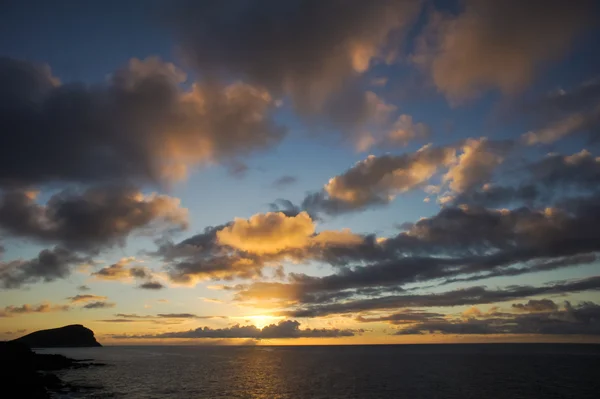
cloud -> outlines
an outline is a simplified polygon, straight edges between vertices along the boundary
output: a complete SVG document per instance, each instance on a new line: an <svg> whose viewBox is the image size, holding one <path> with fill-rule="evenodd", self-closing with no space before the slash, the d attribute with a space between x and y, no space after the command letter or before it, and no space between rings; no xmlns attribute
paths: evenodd
<svg viewBox="0 0 600 399"><path fill-rule="evenodd" d="M10 317L19 315L37 313L45 313L52 312L67 311L71 308L67 305L56 305L46 302L39 305L32 305L26 304L19 306L7 306L0 310L0 318L6 317Z"/></svg>
<svg viewBox="0 0 600 399"><path fill-rule="evenodd" d="M0 262L0 288L7 289L19 288L25 285L41 281L48 282L68 277L73 269L77 266L87 261L87 259L65 248L56 247L52 249L45 249L40 252L37 257L27 260L21 260L21 259L4 262Z"/></svg>
<svg viewBox="0 0 600 399"><path fill-rule="evenodd" d="M185 338L191 339L200 338L240 338L263 339L300 338L332 338L353 336L359 331L347 329L300 329L300 322L289 320L266 326L260 329L253 325L242 326L238 325L226 328L215 329L208 327L202 327L194 330L143 335L126 335L112 336L117 339L134 339Z"/></svg>
<svg viewBox="0 0 600 399"><path fill-rule="evenodd" d="M387 136L387 143L398 146L406 146L411 141L415 139L424 139L428 138L430 134L430 130L429 126L422 122L414 123L412 116L405 114L401 114L396 120Z"/></svg>
<svg viewBox="0 0 600 399"><path fill-rule="evenodd" d="M329 258L333 258L333 253L339 249L358 244L365 238L346 229L333 231L329 230L315 232L316 225L307 212L271 212L252 216L248 219L237 218L232 222L218 226L206 228L205 232L192 237L177 244L169 242L159 242L159 249L152 254L162 257L168 264L169 277L176 283L193 284L202 279L228 279L239 278L246 279L261 276L264 267L276 267L286 260L297 262Z"/></svg>
<svg viewBox="0 0 600 399"><path fill-rule="evenodd" d="M60 84L50 73L49 67L4 57L0 59L0 83L4 88L0 104L0 130L6 138L0 152L0 186L24 186L57 182L76 182L87 183L115 181L161 182L184 177L191 166L219 162L229 162L278 143L285 131L271 121L270 114L275 105L268 91L243 83L233 83L225 87L215 83L191 82L191 90L183 90L181 83L186 82L186 75L176 67L157 58L133 59L124 67L114 72L104 84L89 86L79 83Z"/></svg>
<svg viewBox="0 0 600 399"><path fill-rule="evenodd" d="M140 320L121 319L105 319L101 320L97 320L101 322L112 323L127 323L136 322L140 322Z"/></svg>
<svg viewBox="0 0 600 399"><path fill-rule="evenodd" d="M564 308L560 309L556 306L541 313L537 312L523 314L494 316L461 320L428 321L412 325L397 331L397 335L407 335L433 333L450 334L565 334L596 335L600 334L600 306L591 302L584 302L575 306L566 301Z"/></svg>
<svg viewBox="0 0 600 399"><path fill-rule="evenodd" d="M99 309L114 308L117 304L113 303L102 301L95 301L97 302L92 302L88 303L81 308L88 309Z"/></svg>
<svg viewBox="0 0 600 399"><path fill-rule="evenodd" d="M429 321L444 321L445 314L431 312L415 311L411 309L407 309L400 312L382 316L368 317L359 316L355 319L360 323L377 322L386 322L393 325L401 325L412 324L416 322Z"/></svg>
<svg viewBox="0 0 600 399"><path fill-rule="evenodd" d="M84 292L86 291L90 291L91 289L91 288L85 285L81 285L77 287L77 290Z"/></svg>
<svg viewBox="0 0 600 399"><path fill-rule="evenodd" d="M168 318L173 319L188 318L203 319L224 318L228 318L224 316L199 316L194 314L186 313L169 313L167 314L157 314L156 317L161 318Z"/></svg>
<svg viewBox="0 0 600 399"><path fill-rule="evenodd" d="M431 14L429 23L422 33L412 60L429 74L434 85L454 104L472 98L489 89L497 89L510 94L520 91L531 83L542 64L565 56L573 39L583 32L593 23L596 10L593 1L582 0L573 4L559 0L522 2L518 0L499 1L491 0L465 0L457 15L445 14L437 12Z"/></svg>
<svg viewBox="0 0 600 399"><path fill-rule="evenodd" d="M575 195L584 196L598 193L600 186L600 157L596 157L585 149L571 155L565 155L553 153L533 162L523 165L516 170L517 179L504 179L506 185L488 184L480 188L466 190L452 199L455 204L466 204L479 206L492 207L504 206L514 204L525 204L531 206L549 206L558 202L569 196Z"/></svg>
<svg viewBox="0 0 600 399"><path fill-rule="evenodd" d="M147 315L128 314L124 314L120 313L119 314L115 314L116 317L128 318L130 319L149 318L155 318L155 316Z"/></svg>
<svg viewBox="0 0 600 399"><path fill-rule="evenodd" d="M107 296L90 295L92 294L80 295L80 294L72 297L68 297L65 299L67 299L72 303L86 302L95 301L103 301L109 298L105 297Z"/></svg>
<svg viewBox="0 0 600 399"><path fill-rule="evenodd" d="M314 232L315 228L312 219L305 211L291 218L280 212L276 213L269 212L265 214L257 214L248 219L236 218L230 226L224 228L216 233L217 242L222 245L227 245L245 251L259 254L268 253L276 253L286 249L306 247L309 238Z"/></svg>
<svg viewBox="0 0 600 399"><path fill-rule="evenodd" d="M140 266L133 266L131 265L137 261L135 257L128 257L121 259L117 262L107 267L101 269L91 274L96 279L108 281L126 281L137 280L139 283L138 288L153 290L158 290L166 287L161 282L154 280L154 273L146 267Z"/></svg>
<svg viewBox="0 0 600 399"><path fill-rule="evenodd" d="M159 290L165 288L165 287L162 283L155 281L148 281L139 285L139 288L153 290Z"/></svg>
<svg viewBox="0 0 600 399"><path fill-rule="evenodd" d="M457 158L456 163L451 166L443 178L453 192L464 192L469 190L490 180L495 169L504 161L505 157L512 148L514 143L507 141L492 141L485 138L478 139L467 139L462 148L462 154Z"/></svg>
<svg viewBox="0 0 600 399"><path fill-rule="evenodd" d="M526 303L522 303L512 304L512 308L519 311L524 312L539 312L554 311L558 309L558 305L551 300L547 299L543 299L539 300L530 300Z"/></svg>
<svg viewBox="0 0 600 399"><path fill-rule="evenodd" d="M103 268L91 274L96 278L102 280L126 280L135 277L144 277L150 272L146 272L145 268L137 266L129 267L130 264L137 260L133 257L121 258L118 262L117 262L107 267Z"/></svg>
<svg viewBox="0 0 600 399"><path fill-rule="evenodd" d="M371 63L378 60L385 62L394 59L402 40L402 32L413 21L420 7L419 2L386 0L374 2L350 1L307 2L303 1L280 2L271 0L263 7L254 7L245 1L228 0L216 2L200 3L189 1L177 2L171 20L171 25L187 59L204 74L224 79L237 78L265 88L278 97L289 97L295 109L301 114L313 119L323 118L342 126L362 124L369 114L369 97L359 86L361 74L368 70Z"/></svg>
<svg viewBox="0 0 600 399"><path fill-rule="evenodd" d="M287 283L254 283L234 289L238 299L245 302L256 301L263 303L271 301L287 306L300 306L304 304L322 304L354 298L375 297L403 291L408 284L428 282L436 285L464 281L472 281L501 276L513 276L589 264L597 259L595 253L600 250L597 225L600 221L597 195L561 201L560 207L539 209L523 207L512 210L504 209L493 210L474 206L444 207L437 214L402 226L403 231L383 241L369 235L343 246L331 247L310 259L324 262L339 269L333 274L315 277L299 274L289 274Z"/></svg>
<svg viewBox="0 0 600 399"><path fill-rule="evenodd" d="M456 151L453 147L439 147L425 146L416 152L398 156L386 155L378 157L372 155L361 161L342 174L331 178L324 188L322 192L310 195L303 201L302 208L312 212L322 211L331 214L361 210L374 206L387 204L393 200L398 194L410 191L423 186L442 168L447 167L454 162Z"/></svg>
<svg viewBox="0 0 600 399"><path fill-rule="evenodd" d="M118 313L118 314L113 315L119 319L114 319L116 320L128 319L135 320L151 320L149 321L160 319L214 319L218 318L225 319L228 317L224 316L201 316L189 313L169 313L153 315L148 315L128 314Z"/></svg>
<svg viewBox="0 0 600 399"><path fill-rule="evenodd" d="M322 212L332 215L349 212L355 212L378 206L386 205L395 199L397 195L417 189L439 192L442 187L428 184L440 171L446 171L441 180L451 190L446 197L445 202L451 201L456 193L470 192L475 188L490 180L497 168L504 160L514 146L514 142L507 140L503 141L491 140L484 137L478 139L472 139L442 147L434 147L430 144L423 147L416 152L399 155L368 156L365 160L360 161L347 171L330 179L321 191L307 195L299 208L283 200L271 205L277 209L284 207L291 210L300 209L308 211L312 215L317 215Z"/></svg>
<svg viewBox="0 0 600 399"><path fill-rule="evenodd" d="M414 122L412 116L406 114L402 114L388 127L386 126L379 129L377 133L368 132L360 136L356 147L358 151L364 152L373 147L388 149L391 147L404 147L414 140L425 140L430 136L431 130L429 126L422 122Z"/></svg>
<svg viewBox="0 0 600 399"><path fill-rule="evenodd" d="M287 175L283 175L272 182L271 186L276 189L282 189L290 186L294 184L299 180L296 176Z"/></svg>
<svg viewBox="0 0 600 399"><path fill-rule="evenodd" d="M558 141L568 136L582 131L586 131L594 128L597 129L600 119L600 105L594 110L587 113L575 113L568 116L561 120L556 121L541 129L524 133L522 138L527 145L548 144Z"/></svg>
<svg viewBox="0 0 600 399"><path fill-rule="evenodd" d="M298 295L301 301L316 302L320 299L353 295L348 290L392 289L400 291L405 284L428 281L445 282L478 280L489 277L517 275L574 266L592 262L597 258L592 254L599 250L596 226L600 218L596 195L560 201L557 207L539 209L524 207L512 210L502 209L497 210L465 205L444 207L437 214L402 226L403 231L382 241L374 236L360 236L347 231L323 231L313 236L309 217L302 214L288 217L282 213L243 222L243 233L236 238L245 241L241 249L225 253L215 240L220 229L206 233L213 238L206 240L206 234L197 240L204 245L190 256L184 255L181 262L170 265L173 280L199 278L248 278L260 276L262 268L285 260L322 262L340 268L337 274L312 278L300 275L290 275L292 285L286 295ZM254 249L252 238L245 234L249 232L255 237L270 237L267 246ZM298 222L304 229L304 237L297 228L282 229L282 224L295 227Z"/></svg>
<svg viewBox="0 0 600 399"><path fill-rule="evenodd" d="M524 274L534 273L590 264L596 261L599 257L595 254L579 254L548 260L538 260L529 262L525 262L523 266L517 267L500 268L490 272L484 273L480 273L466 277L447 278L439 285L443 285L458 282L471 282L495 277L508 276L516 276Z"/></svg>
<svg viewBox="0 0 600 399"><path fill-rule="evenodd" d="M558 294L587 291L600 291L600 275L583 279L559 282L543 286L512 286L496 290L490 290L481 286L476 286L452 291L448 291L437 294L420 294L392 295L366 299L359 299L343 302L324 304L317 304L306 307L288 311L282 311L281 315L289 317L316 317L334 314L355 313L366 311L394 309L412 307L446 307L472 305L487 304L520 299L538 295Z"/></svg>
<svg viewBox="0 0 600 399"><path fill-rule="evenodd" d="M179 230L187 228L187 210L181 207L178 199L164 195L155 194L145 195L136 189L118 186L104 186L82 190L66 190L52 196L44 206L37 203L35 194L27 191L5 191L0 199L0 230L14 237L30 238L41 243L57 243L69 249L87 251L97 251L102 248L125 244L126 237L133 232L150 231L157 233L161 231Z"/></svg>
<svg viewBox="0 0 600 399"><path fill-rule="evenodd" d="M534 125L541 126L523 134L521 138L524 143L528 145L550 144L571 136L583 135L595 143L600 131L600 78L596 77L568 90L563 89L552 92L538 101L528 105L525 110L525 115L534 117Z"/></svg>
<svg viewBox="0 0 600 399"><path fill-rule="evenodd" d="M173 314L175 313L171 313L169 314L158 314L157 317L166 318L196 318L197 316L193 314L187 313L181 313Z"/></svg>

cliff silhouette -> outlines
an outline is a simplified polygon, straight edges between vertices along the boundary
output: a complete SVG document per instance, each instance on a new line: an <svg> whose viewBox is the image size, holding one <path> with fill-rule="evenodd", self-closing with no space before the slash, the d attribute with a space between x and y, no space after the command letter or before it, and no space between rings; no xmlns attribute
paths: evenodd
<svg viewBox="0 0 600 399"><path fill-rule="evenodd" d="M96 341L93 331L81 325L69 325L63 327L37 331L8 342L22 343L32 348L45 348L68 347L101 347L102 345Z"/></svg>

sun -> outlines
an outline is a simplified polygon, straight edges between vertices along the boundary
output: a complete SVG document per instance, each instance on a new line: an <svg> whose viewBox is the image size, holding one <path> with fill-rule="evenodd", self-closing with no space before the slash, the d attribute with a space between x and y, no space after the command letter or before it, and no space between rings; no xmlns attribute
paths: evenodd
<svg viewBox="0 0 600 399"><path fill-rule="evenodd" d="M277 322L281 317L268 315L253 315L251 316L245 316L244 319L246 320L250 320L257 328L261 329L268 325L272 324L276 324Z"/></svg>

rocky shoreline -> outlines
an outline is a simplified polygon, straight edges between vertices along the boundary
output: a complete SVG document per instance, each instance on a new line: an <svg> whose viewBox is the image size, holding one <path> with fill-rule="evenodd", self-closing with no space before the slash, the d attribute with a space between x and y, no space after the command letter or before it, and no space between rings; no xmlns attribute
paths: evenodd
<svg viewBox="0 0 600 399"><path fill-rule="evenodd" d="M77 390L77 388L65 383L53 372L61 370L88 367L104 366L104 364L90 361L90 359L76 360L57 354L40 354L33 352L28 345L18 342L0 342L0 358L3 364L0 380L2 391L12 393L14 397L36 399L46 399L51 398L51 393Z"/></svg>

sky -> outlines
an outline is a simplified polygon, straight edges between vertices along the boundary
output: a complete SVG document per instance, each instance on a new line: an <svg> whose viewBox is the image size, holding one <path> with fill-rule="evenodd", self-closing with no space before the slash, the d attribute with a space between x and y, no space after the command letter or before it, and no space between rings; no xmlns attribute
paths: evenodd
<svg viewBox="0 0 600 399"><path fill-rule="evenodd" d="M46 1L3 1L0 11L0 339L11 339L36 330L80 323L93 330L102 344L257 344L262 345L505 342L600 342L600 55L592 44L600 40L599 7L593 0L500 1L362 0Z"/></svg>

